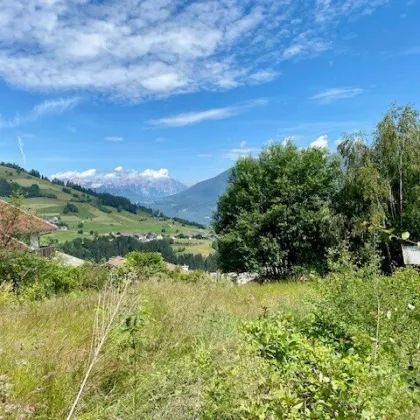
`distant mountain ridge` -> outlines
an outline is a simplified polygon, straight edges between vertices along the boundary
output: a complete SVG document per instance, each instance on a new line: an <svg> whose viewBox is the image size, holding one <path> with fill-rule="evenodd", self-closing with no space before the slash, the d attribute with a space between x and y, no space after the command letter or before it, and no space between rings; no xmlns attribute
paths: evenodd
<svg viewBox="0 0 420 420"><path fill-rule="evenodd" d="M153 208L158 209L164 213L171 217L178 217L206 225L212 224L212 216L216 208L218 198L225 192L229 182L230 170L228 170L215 177L201 182L194 185L177 194L155 200L148 204Z"/></svg>
<svg viewBox="0 0 420 420"><path fill-rule="evenodd" d="M142 172L134 170L124 170L121 166L112 171L99 172L93 169L88 170L83 172L71 171L64 172L53 175L52 178L56 178L65 181L69 181L98 192L106 192L114 195L123 196L134 202L144 202L149 203L156 199L179 193L188 187L182 183L170 177L166 169L155 170L147 170Z"/></svg>

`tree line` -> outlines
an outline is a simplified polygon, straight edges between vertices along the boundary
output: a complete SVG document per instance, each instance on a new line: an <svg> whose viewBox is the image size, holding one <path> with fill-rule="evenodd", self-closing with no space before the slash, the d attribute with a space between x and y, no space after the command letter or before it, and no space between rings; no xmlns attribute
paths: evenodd
<svg viewBox="0 0 420 420"><path fill-rule="evenodd" d="M57 197L54 193L42 192L40 188L37 184L33 184L27 187L18 184L14 182L10 182L5 179L0 179L0 196L6 197L10 197L16 194L21 195L26 198L43 197L47 198L56 199Z"/></svg>
<svg viewBox="0 0 420 420"><path fill-rule="evenodd" d="M190 269L196 270L200 269L214 273L217 269L217 257L213 255L205 257L200 254L183 254L177 255L174 251L169 240L167 239L152 241L143 243L132 237L123 237L111 238L108 236L101 236L94 239L77 238L72 241L68 241L60 245L61 250L65 253L86 260L98 262L106 261L112 257L119 256L124 256L133 251L148 252L156 252L160 253L166 262L178 265L188 265Z"/></svg>
<svg viewBox="0 0 420 420"><path fill-rule="evenodd" d="M220 268L226 271L257 271L269 276L278 277L287 276L299 267L307 267L321 272L325 270L327 253L330 248L346 244L357 256L361 263L373 252L380 252L383 271L388 272L402 264L401 242L392 239L406 231L410 232L414 241L420 241L420 130L419 113L412 105L402 106L393 105L377 125L370 142L360 133L344 136L335 154L324 148L298 148L291 140L284 144L277 143L266 147L257 158L247 157L240 159L232 170L228 190L220 197L214 219L214 229L219 236Z"/></svg>

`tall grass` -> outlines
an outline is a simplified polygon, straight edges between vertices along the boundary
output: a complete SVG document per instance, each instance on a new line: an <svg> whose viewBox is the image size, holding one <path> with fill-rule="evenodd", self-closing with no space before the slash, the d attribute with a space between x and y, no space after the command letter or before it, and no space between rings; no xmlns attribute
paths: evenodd
<svg viewBox="0 0 420 420"><path fill-rule="evenodd" d="M312 292L310 286L293 283L289 284L252 285L240 287L188 285L189 284L156 283L144 283L132 286L127 290L129 301L137 304L124 306L122 312L125 318L135 315L140 321L135 352L130 344L131 339L124 318L115 323L93 364L77 409L77 419L110 419L125 418L182 419L197 417L204 380L201 367L207 363L217 363L228 357L237 344L239 323L246 319L252 319L265 312L283 311L304 314L307 309L306 299ZM9 418L63 419L67 416L86 373L87 364L92 358L92 329L97 315L98 293L85 292L77 295L58 297L51 300L18 305L6 304L0 307L0 374L8 389L0 403L0 414ZM136 362L136 374L133 368L133 356Z"/></svg>

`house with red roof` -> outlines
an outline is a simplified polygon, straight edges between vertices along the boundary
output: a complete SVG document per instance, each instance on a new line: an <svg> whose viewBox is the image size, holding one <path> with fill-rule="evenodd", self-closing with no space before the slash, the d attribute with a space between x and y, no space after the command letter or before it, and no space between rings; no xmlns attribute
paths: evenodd
<svg viewBox="0 0 420 420"><path fill-rule="evenodd" d="M11 247L28 249L41 256L48 257L53 256L55 252L55 247L42 247L40 244L40 238L41 234L56 231L58 227L40 218L30 214L17 207L10 204L0 199L0 247Z"/></svg>

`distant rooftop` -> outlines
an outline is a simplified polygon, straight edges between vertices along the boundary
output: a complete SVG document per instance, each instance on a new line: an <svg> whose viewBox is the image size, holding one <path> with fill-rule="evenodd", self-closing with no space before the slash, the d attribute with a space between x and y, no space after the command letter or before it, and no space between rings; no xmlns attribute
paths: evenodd
<svg viewBox="0 0 420 420"><path fill-rule="evenodd" d="M16 222L11 228L12 231L8 234L19 233L34 233L49 232L57 230L57 226L54 225L38 217L32 215L18 208L18 214ZM15 208L13 206L2 200L0 200L0 224L7 213Z"/></svg>

